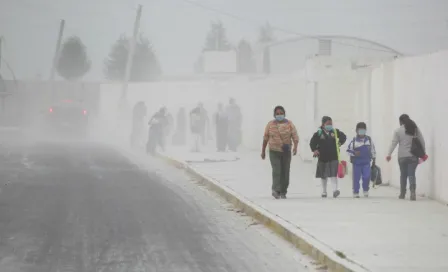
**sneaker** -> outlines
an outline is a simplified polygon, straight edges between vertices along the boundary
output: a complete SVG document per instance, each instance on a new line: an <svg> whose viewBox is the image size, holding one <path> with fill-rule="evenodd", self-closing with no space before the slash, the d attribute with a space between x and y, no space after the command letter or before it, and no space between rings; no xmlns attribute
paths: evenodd
<svg viewBox="0 0 448 272"><path fill-rule="evenodd" d="M369 193L370 192L366 191L364 192L363 193L364 197L368 198L369 197Z"/></svg>
<svg viewBox="0 0 448 272"><path fill-rule="evenodd" d="M360 198L360 197L359 193L354 193L353 196L355 198Z"/></svg>
<svg viewBox="0 0 448 272"><path fill-rule="evenodd" d="M337 190L333 192L333 197L336 198L340 195L340 191L338 190Z"/></svg>
<svg viewBox="0 0 448 272"><path fill-rule="evenodd" d="M323 198L327 198L327 193L322 193L321 197Z"/></svg>
<svg viewBox="0 0 448 272"><path fill-rule="evenodd" d="M411 201L416 201L416 194L415 193L411 193L410 198Z"/></svg>
<svg viewBox="0 0 448 272"><path fill-rule="evenodd" d="M282 199L286 199L287 198L286 195L280 195L281 200Z"/></svg>
<svg viewBox="0 0 448 272"><path fill-rule="evenodd" d="M272 195L275 199L279 199L280 197L279 193L275 191L274 192L273 190Z"/></svg>

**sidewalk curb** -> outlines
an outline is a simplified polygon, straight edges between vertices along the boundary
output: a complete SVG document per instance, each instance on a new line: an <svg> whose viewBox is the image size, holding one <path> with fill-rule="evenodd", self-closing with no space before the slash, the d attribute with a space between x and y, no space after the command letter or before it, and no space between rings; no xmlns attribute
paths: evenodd
<svg viewBox="0 0 448 272"><path fill-rule="evenodd" d="M273 214L240 195L228 187L223 185L218 181L201 173L193 167L187 163L179 161L166 155L158 155L169 164L177 168L185 170L188 174L198 179L198 182L204 185L210 190L216 193L222 197L227 201L271 230L317 261L321 264L326 265L329 270L335 272L365 272L369 270L354 261L347 258L343 253L331 248L287 221L278 216Z"/></svg>

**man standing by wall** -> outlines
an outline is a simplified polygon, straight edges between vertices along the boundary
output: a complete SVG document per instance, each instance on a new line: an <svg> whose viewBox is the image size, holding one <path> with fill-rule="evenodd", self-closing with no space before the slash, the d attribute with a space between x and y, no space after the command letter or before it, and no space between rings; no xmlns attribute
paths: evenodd
<svg viewBox="0 0 448 272"><path fill-rule="evenodd" d="M206 132L209 132L209 120L207 112L204 108L202 103L199 103L197 107L193 109L190 113L190 123L191 131L194 137L194 149L195 153L200 151L200 145L207 145L207 136Z"/></svg>
<svg viewBox="0 0 448 272"><path fill-rule="evenodd" d="M228 122L226 114L224 107L222 103L218 103L218 111L215 113L214 118L216 143L218 152L225 152L227 147L228 126Z"/></svg>
<svg viewBox="0 0 448 272"><path fill-rule="evenodd" d="M238 147L241 143L242 133L242 115L240 107L236 103L235 99L231 98L229 101L229 105L227 106L226 113L228 120L228 145L230 150L236 152Z"/></svg>

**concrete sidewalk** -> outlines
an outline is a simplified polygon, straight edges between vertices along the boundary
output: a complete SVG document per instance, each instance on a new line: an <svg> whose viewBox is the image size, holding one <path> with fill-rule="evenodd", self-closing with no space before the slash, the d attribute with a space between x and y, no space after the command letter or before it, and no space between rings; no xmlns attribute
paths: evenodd
<svg viewBox="0 0 448 272"><path fill-rule="evenodd" d="M238 157L236 161L204 163L211 153L205 153L201 161L199 154L195 154L195 159L187 163L191 169L210 179L219 186L258 209L260 213L270 214L271 218L280 221L295 233L310 243L313 250L317 249L326 252L325 256L331 258L347 267L346 271L404 271L408 272L415 271L448 271L447 249L448 245L448 206L420 197L416 203L397 199L398 189L383 187L372 189L370 198L352 199L351 182L350 177L340 180L341 196L337 199L330 198L321 199L320 181L314 178L315 164L304 164L298 157L294 157L291 169L291 182L287 200L276 200L271 197L271 169L269 160L262 161L258 153L249 153L217 155L212 156L223 156L227 158ZM186 161L190 153L172 149L165 154L178 161Z"/></svg>

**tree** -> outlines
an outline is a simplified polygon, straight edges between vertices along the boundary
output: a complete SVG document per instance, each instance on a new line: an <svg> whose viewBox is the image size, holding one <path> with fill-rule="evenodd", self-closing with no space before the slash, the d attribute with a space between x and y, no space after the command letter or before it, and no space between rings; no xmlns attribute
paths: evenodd
<svg viewBox="0 0 448 272"><path fill-rule="evenodd" d="M262 44L266 44L275 41L275 38L273 32L274 32L270 24L268 23L265 24L265 25L261 27L259 31L259 35L258 42Z"/></svg>
<svg viewBox="0 0 448 272"><path fill-rule="evenodd" d="M256 67L252 49L251 44L247 41L243 39L244 40L241 40L238 46L237 54L238 68L238 72L241 73L252 73L256 72Z"/></svg>
<svg viewBox="0 0 448 272"><path fill-rule="evenodd" d="M205 45L203 51L228 51L232 49L231 45L227 39L226 34L226 30L223 25L222 22L218 21L219 22L212 22L211 24L211 28L206 37L206 40Z"/></svg>
<svg viewBox="0 0 448 272"><path fill-rule="evenodd" d="M136 82L145 82L158 80L162 73L161 68L149 39L141 35L137 40L131 69L129 81ZM104 69L105 77L110 80L117 80L119 81L124 80L125 76L126 67L130 45L130 41L126 36L122 35L115 43L112 47L110 52L104 63Z"/></svg>
<svg viewBox="0 0 448 272"><path fill-rule="evenodd" d="M63 44L57 64L57 71L59 75L67 80L76 80L81 78L90 70L91 66L91 62L87 55L86 48L80 38L76 36L68 37Z"/></svg>

